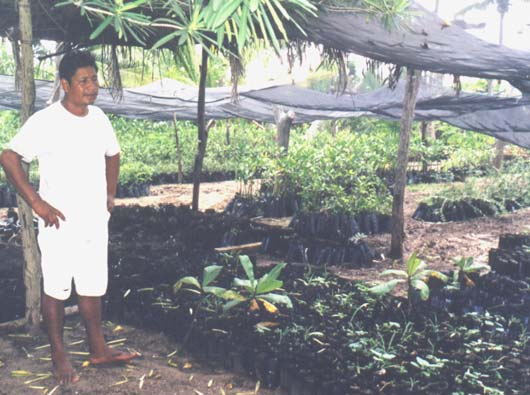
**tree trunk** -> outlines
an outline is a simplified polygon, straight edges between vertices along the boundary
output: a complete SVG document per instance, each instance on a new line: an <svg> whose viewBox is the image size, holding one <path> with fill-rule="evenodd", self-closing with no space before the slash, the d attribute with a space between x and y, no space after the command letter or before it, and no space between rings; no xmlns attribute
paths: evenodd
<svg viewBox="0 0 530 395"><path fill-rule="evenodd" d="M397 162L396 166L395 181L393 196L392 223L392 234L390 254L391 258L400 259L403 257L404 229L404 197L406 181L406 173L408 161L410 137L412 124L414 117L417 95L419 88L421 76L421 72L408 68L407 75L406 89L401 120L400 136Z"/></svg>
<svg viewBox="0 0 530 395"><path fill-rule="evenodd" d="M228 118L226 121L226 126L225 124L226 130L225 128L226 134L226 145L230 145L230 121Z"/></svg>
<svg viewBox="0 0 530 395"><path fill-rule="evenodd" d="M56 72L55 70L54 84L51 97L48 99L47 104L48 105L58 101L60 98L61 92L60 85L59 66L62 59L64 55L57 55L55 58ZM56 44L56 53L60 53L64 48L64 44L65 43L61 42Z"/></svg>
<svg viewBox="0 0 530 395"><path fill-rule="evenodd" d="M24 259L24 280L26 292L25 316L29 330L33 333L37 332L39 328L40 318L41 284L40 256L33 224L33 211L21 196L17 195L17 201L19 216L21 222ZM35 91L32 40L32 22L30 0L21 0L18 2L19 8L19 16L21 47L22 92L21 113L21 125L25 122L34 111ZM23 163L24 172L29 173L29 165Z"/></svg>
<svg viewBox="0 0 530 395"><path fill-rule="evenodd" d="M493 166L497 169L501 169L504 159L504 152L506 144L503 140L496 139L495 144L495 156L493 162ZM505 14L501 12L500 14L499 37L499 45L503 45L504 18ZM492 82L490 79L488 82L488 93L491 94L492 92Z"/></svg>
<svg viewBox="0 0 530 395"><path fill-rule="evenodd" d="M183 183L183 174L182 155L181 146L179 137L177 124L176 113L174 113L173 120L175 131L176 148L177 152L177 165L178 169L177 174L177 181L179 184Z"/></svg>
<svg viewBox="0 0 530 395"><path fill-rule="evenodd" d="M422 146L426 147L430 146L431 142L436 139L434 125L434 123L429 121L422 121L420 125ZM422 172L427 172L429 163L425 158L422 158Z"/></svg>
<svg viewBox="0 0 530 395"><path fill-rule="evenodd" d="M202 52L202 59L200 71L199 91L198 102L198 111L197 115L198 125L198 142L197 151L194 162L193 183L192 210L197 211L199 207L199 197L201 177L202 167L207 145L208 132L205 119L205 93L207 72L208 60L208 53L203 47Z"/></svg>
<svg viewBox="0 0 530 395"><path fill-rule="evenodd" d="M279 106L274 106L273 109L277 127L277 134L276 141L279 147L282 148L282 155L287 155L288 151L291 127L296 114L292 111L285 112Z"/></svg>

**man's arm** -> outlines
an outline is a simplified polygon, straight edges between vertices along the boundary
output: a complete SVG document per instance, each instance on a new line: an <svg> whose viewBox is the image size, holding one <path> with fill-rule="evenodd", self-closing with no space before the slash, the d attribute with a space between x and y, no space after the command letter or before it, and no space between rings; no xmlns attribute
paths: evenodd
<svg viewBox="0 0 530 395"><path fill-rule="evenodd" d="M64 215L58 210L43 200L38 194L32 186L22 168L21 163L21 156L15 152L9 149L3 151L0 155L0 163L3 167L9 181L13 184L17 191L31 207L36 213L40 217L44 220L46 227L54 225L57 228L59 228L59 219L65 220Z"/></svg>
<svg viewBox="0 0 530 395"><path fill-rule="evenodd" d="M107 192L107 208L109 212L112 212L115 203L114 203L119 175L120 159L120 153L112 156L105 156L106 164L106 170Z"/></svg>

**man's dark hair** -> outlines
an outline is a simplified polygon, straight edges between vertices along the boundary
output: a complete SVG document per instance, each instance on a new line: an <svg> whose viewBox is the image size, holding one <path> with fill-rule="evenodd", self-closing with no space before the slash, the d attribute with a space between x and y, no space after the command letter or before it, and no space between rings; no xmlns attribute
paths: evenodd
<svg viewBox="0 0 530 395"><path fill-rule="evenodd" d="M71 79L78 69L81 68L90 66L94 68L97 73L98 69L95 59L91 53L87 51L78 50L74 50L65 54L60 63L59 68L59 75L60 79L65 79L71 84Z"/></svg>

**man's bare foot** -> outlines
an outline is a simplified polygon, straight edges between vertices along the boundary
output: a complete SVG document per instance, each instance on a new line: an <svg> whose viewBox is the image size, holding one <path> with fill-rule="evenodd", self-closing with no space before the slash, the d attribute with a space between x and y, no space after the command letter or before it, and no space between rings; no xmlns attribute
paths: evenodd
<svg viewBox="0 0 530 395"><path fill-rule="evenodd" d="M126 352L118 350L113 349L109 347L105 351L102 355L90 355L89 360L90 364L95 365L102 365L121 364L126 363L139 356L139 354L135 352Z"/></svg>
<svg viewBox="0 0 530 395"><path fill-rule="evenodd" d="M53 370L54 376L61 385L66 385L73 384L79 381L79 377L65 354L61 354L59 355L52 355L53 366Z"/></svg>

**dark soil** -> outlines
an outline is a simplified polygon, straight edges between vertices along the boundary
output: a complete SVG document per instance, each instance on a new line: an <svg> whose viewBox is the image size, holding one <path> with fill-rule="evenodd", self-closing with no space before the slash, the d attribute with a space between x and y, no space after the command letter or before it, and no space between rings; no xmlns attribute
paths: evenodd
<svg viewBox="0 0 530 395"><path fill-rule="evenodd" d="M157 332L125 326L124 332L112 333L118 323L107 323L106 329L109 339L126 337L123 347L137 350L143 354L143 358L134 362L131 367L119 367L107 369L82 368L83 357L74 360L81 373L81 381L70 389L59 388L53 394L101 395L106 394L217 394L254 393L255 381L228 373L216 371L204 362L196 361L183 354L171 357L173 362L168 363L170 353L177 348L177 343ZM499 235L505 233L519 233L527 231L530 223L530 208L496 217L479 218L463 222L429 223L412 220L411 216L420 201L428 192L408 192L405 201L406 235L405 252L408 257L414 250L433 269L448 271L453 269L453 258L463 256L473 256L477 262L487 262L489 249L497 247ZM36 338L0 336L0 394L19 395L50 392L56 386L52 378L30 384L23 383L36 377L11 377L12 371L19 370L40 373L49 371L51 362L39 360L49 352L44 349L35 350L35 347L46 344L45 338L41 335ZM371 268L354 269L334 268L335 272L348 279L359 279L367 281L379 280L378 275L381 271L395 265L387 256L390 243L390 235L375 235L364 239L379 257ZM191 200L191 185L164 185L152 188L153 196L135 199L120 199L118 205L138 204L144 206L164 204L189 204ZM237 182L222 182L201 185L200 210L214 209L221 212L237 191ZM21 272L22 264L21 248L16 237L0 245L0 274ZM66 331L67 341L84 339L84 332L78 318L73 317L68 324L74 329ZM146 262L156 259L147 250L137 258ZM71 346L70 351L85 350L86 346ZM140 380L145 374L143 387L140 389ZM186 362L190 362L192 367L184 368ZM2 300L2 305L7 306L8 300ZM260 394L272 393L259 389ZM30 385L44 388L29 388Z"/></svg>

